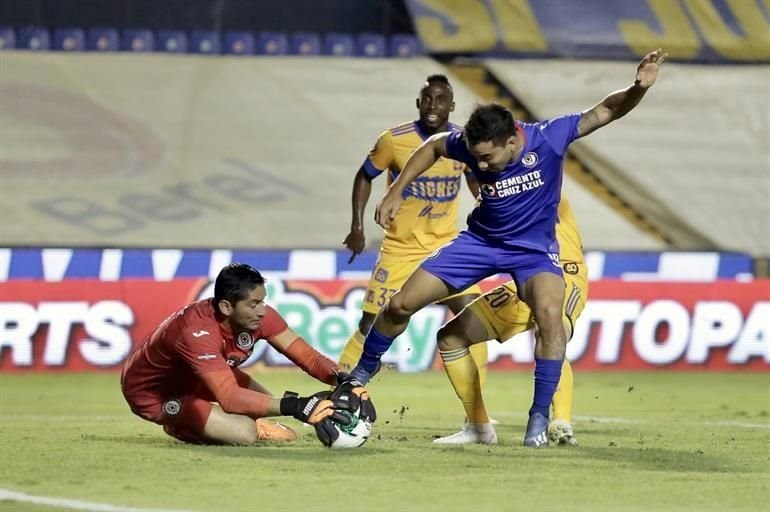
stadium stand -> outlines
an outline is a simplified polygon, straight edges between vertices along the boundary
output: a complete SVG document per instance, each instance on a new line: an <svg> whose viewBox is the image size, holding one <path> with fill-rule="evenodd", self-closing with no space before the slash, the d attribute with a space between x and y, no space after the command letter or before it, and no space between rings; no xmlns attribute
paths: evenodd
<svg viewBox="0 0 770 512"><path fill-rule="evenodd" d="M154 51L154 47L155 39L154 34L151 30L139 28L127 29L123 31L121 41L121 50L125 51L140 52L150 52Z"/></svg>
<svg viewBox="0 0 770 512"><path fill-rule="evenodd" d="M87 34L87 40L86 49L90 51L117 51L120 49L119 36L118 31L115 29L103 27L88 29Z"/></svg>
<svg viewBox="0 0 770 512"><path fill-rule="evenodd" d="M82 29L76 28L58 28L53 31L53 49L61 51L85 51L85 33Z"/></svg>
<svg viewBox="0 0 770 512"><path fill-rule="evenodd" d="M255 51L255 38L251 33L242 31L227 31L224 35L223 53L231 55L252 55Z"/></svg>
<svg viewBox="0 0 770 512"><path fill-rule="evenodd" d="M326 247L338 240L350 220L346 201L352 177L381 130L415 117L414 99L426 74L446 72L446 68L429 58L389 59L335 58L333 67L328 57L213 60L202 55L159 59L151 54L125 54L97 60L82 54L14 52L3 58L9 75L35 86L20 89L2 81L0 104L6 112L29 121L4 133L15 143L3 186L12 192L6 199L6 220L0 228L0 238L19 244L109 244L121 246L243 247ZM565 186L580 217L583 210L596 211L605 219L600 224L581 219L586 245L597 248L657 248L659 244L599 203L569 179ZM454 78L457 108L453 120L462 123L478 97ZM239 225L220 225L222 210L239 216ZM264 216L243 215L256 203L270 205ZM367 228L372 244L380 232L367 214ZM471 194L461 193L465 213L472 207ZM313 205L313 229L308 229L308 205ZM35 180L55 180L57 187L43 187ZM383 179L374 186L375 197L386 186ZM53 109L39 110L42 103L54 105ZM82 179L88 179L89 190L82 190ZM152 205L164 205L162 211L154 212ZM206 101L191 100L205 93Z"/></svg>
<svg viewBox="0 0 770 512"><path fill-rule="evenodd" d="M16 45L16 40L15 33L12 27L0 27L0 51L14 49Z"/></svg>

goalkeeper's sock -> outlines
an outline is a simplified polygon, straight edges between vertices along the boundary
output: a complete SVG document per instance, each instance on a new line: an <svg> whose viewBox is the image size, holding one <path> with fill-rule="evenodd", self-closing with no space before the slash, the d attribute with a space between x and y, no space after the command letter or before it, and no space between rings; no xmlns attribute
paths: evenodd
<svg viewBox="0 0 770 512"><path fill-rule="evenodd" d="M378 331L373 325L364 341L363 352L356 366L351 373L352 376L358 379L361 383L365 385L376 371L380 363L381 357L391 346L395 337L386 336Z"/></svg>
<svg viewBox="0 0 770 512"><path fill-rule="evenodd" d="M560 378L563 360L556 360L535 358L534 385L534 393L533 404L529 411L530 416L535 412L549 418L550 406Z"/></svg>
<svg viewBox="0 0 770 512"><path fill-rule="evenodd" d="M553 417L556 419L562 419L570 424L572 423L571 416L572 414L574 383L572 370L569 361L565 359L562 366L561 375L557 388L552 400L553 406Z"/></svg>
<svg viewBox="0 0 770 512"><path fill-rule="evenodd" d="M481 424L490 423L482 396L478 370L476 364L467 347L445 351L438 351L444 364L445 371L450 381L463 405L468 419L470 423Z"/></svg>
<svg viewBox="0 0 770 512"><path fill-rule="evenodd" d="M471 355L477 367L479 376L480 388L483 389L485 385L487 375L488 357L488 351L487 342L482 342L471 345L470 350Z"/></svg>
<svg viewBox="0 0 770 512"><path fill-rule="evenodd" d="M362 354L365 337L357 328L354 333L350 338L344 348L340 356L339 365L342 370L349 372L358 362Z"/></svg>

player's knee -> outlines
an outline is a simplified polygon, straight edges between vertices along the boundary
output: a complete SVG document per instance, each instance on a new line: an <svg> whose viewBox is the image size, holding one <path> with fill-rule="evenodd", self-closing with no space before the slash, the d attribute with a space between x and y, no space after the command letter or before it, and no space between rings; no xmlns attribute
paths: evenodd
<svg viewBox="0 0 770 512"><path fill-rule="evenodd" d="M397 323L401 323L411 317L416 312L414 307L412 307L404 297L402 293L398 292L392 296L390 300L385 307L385 315L391 320Z"/></svg>
<svg viewBox="0 0 770 512"><path fill-rule="evenodd" d="M440 351L449 351L468 346L467 339L459 333L457 331L456 327L450 322L440 328L437 334L437 343Z"/></svg>
<svg viewBox="0 0 770 512"><path fill-rule="evenodd" d="M563 328L563 317L562 304L554 300L555 301L545 301L536 308L535 315L538 325L540 329L552 330L561 329Z"/></svg>

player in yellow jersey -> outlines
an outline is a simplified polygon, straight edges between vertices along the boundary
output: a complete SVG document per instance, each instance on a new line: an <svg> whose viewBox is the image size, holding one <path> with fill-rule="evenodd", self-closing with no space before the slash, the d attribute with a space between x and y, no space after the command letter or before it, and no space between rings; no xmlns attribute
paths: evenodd
<svg viewBox="0 0 770 512"><path fill-rule="evenodd" d="M438 345L447 375L463 405L468 421L462 431L433 441L438 444L497 443L497 437L486 411L482 395L482 385L476 363L477 354L470 355L471 347L486 346L486 340L494 339L503 342L520 333L535 328L532 311L527 304L518 298L515 283L511 281L484 294L441 328L438 334ZM566 197L562 196L559 204L556 231L566 287L564 307L564 326L568 341L572 335L575 321L585 306L588 290L587 270L582 249L582 243L572 209ZM548 428L548 436L553 443L577 445L571 421L573 394L573 376L569 361L564 359L560 381L552 402L554 414Z"/></svg>
<svg viewBox="0 0 770 512"><path fill-rule="evenodd" d="M386 231L377 262L371 276L363 305L363 314L357 330L344 347L339 363L342 370L349 371L357 363L362 352L364 338L380 309L427 256L457 236L457 216L461 178L465 175L470 192L477 198L479 191L478 184L462 163L443 158L411 184L405 193L404 203L394 221ZM389 185L399 173L413 152L431 135L460 128L449 122L449 115L454 110L453 91L446 75L436 74L428 77L421 88L416 103L419 114L419 120L401 124L382 133L355 177L352 196L352 219L350 231L343 243L352 252L349 263L365 248L363 214L371 192L373 179L386 172ZM476 285L442 301L455 315L480 295L481 289ZM487 357L485 344L478 349L484 352L479 359L483 378Z"/></svg>

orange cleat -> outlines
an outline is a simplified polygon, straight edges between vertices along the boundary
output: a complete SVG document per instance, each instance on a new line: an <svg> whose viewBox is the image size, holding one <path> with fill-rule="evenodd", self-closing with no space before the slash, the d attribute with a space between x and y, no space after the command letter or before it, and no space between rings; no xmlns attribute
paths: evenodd
<svg viewBox="0 0 770 512"><path fill-rule="evenodd" d="M256 424L258 436L258 440L263 441L269 441L286 442L295 441L298 436L294 430L280 423L270 421L263 419L257 419Z"/></svg>

